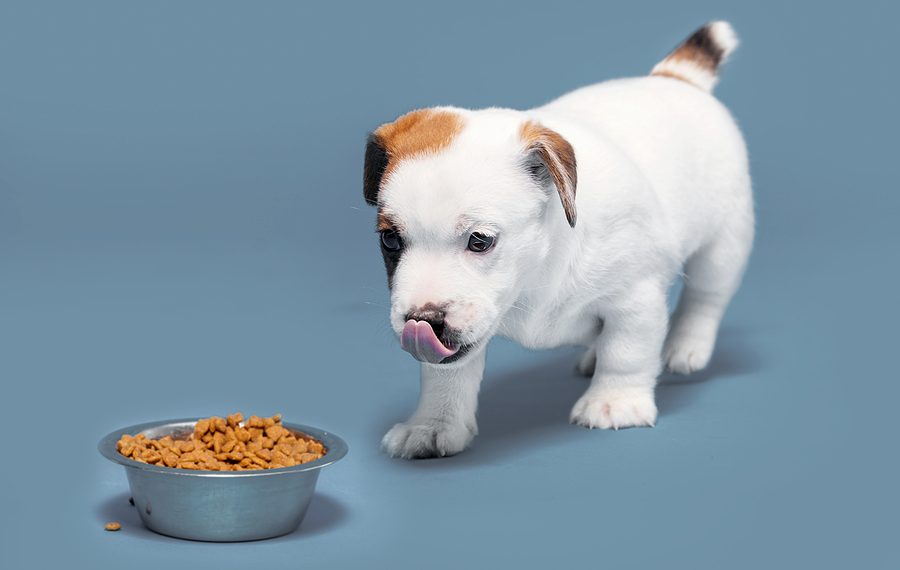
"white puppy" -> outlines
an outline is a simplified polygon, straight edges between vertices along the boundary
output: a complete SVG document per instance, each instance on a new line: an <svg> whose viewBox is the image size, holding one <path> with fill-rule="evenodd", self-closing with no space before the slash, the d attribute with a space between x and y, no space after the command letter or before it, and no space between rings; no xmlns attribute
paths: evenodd
<svg viewBox="0 0 900 570"><path fill-rule="evenodd" d="M720 320L741 279L753 239L754 219L747 155L741 133L726 108L711 95L719 66L738 44L728 23L715 21L701 28L654 68L650 76L610 81L579 89L541 107L525 111L495 108L473 111L446 106L414 111L378 128L369 138L365 157L364 194L367 202L378 207L378 231L392 295L391 323L405 349L421 361L421 400L409 421L394 426L382 440L387 453L408 458L450 455L462 451L477 433L475 412L488 341L499 334L534 349L570 345L588 347L577 368L593 381L571 411L571 422L594 429L655 425L657 414L653 389L664 362L673 372L688 373L705 367L711 357ZM685 286L670 326L666 301L667 289L682 270Z"/></svg>

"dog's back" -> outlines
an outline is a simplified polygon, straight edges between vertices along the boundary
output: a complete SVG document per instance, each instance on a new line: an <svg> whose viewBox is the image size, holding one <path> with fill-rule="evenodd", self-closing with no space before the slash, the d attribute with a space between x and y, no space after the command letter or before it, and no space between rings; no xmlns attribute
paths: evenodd
<svg viewBox="0 0 900 570"><path fill-rule="evenodd" d="M714 22L700 29L655 67L650 76L608 81L573 91L533 111L541 118L576 117L580 126L589 129L622 151L639 169L656 195L668 220L675 254L685 260L713 239L728 224L733 230L752 231L752 202L746 150L742 135L727 109L710 93L717 80L718 67L736 47L737 41L730 26L724 22ZM578 156L579 162L591 162L591 156Z"/></svg>

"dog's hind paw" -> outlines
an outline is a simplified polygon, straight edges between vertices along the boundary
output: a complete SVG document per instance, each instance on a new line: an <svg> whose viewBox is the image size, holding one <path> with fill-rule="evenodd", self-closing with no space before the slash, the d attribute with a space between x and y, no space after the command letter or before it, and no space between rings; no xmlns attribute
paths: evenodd
<svg viewBox="0 0 900 570"><path fill-rule="evenodd" d="M668 339L664 351L664 361L668 371L678 374L688 374L705 368L709 362L712 355L716 337L696 336L681 334Z"/></svg>
<svg viewBox="0 0 900 570"><path fill-rule="evenodd" d="M475 436L476 430L465 425L438 420L421 421L413 421L397 424L386 433L382 440L382 447L390 456L408 459L451 456L464 450Z"/></svg>
<svg viewBox="0 0 900 570"><path fill-rule="evenodd" d="M573 408L570 418L571 423L590 428L615 429L644 426L655 426L657 413L652 387L627 387L607 388L599 387L591 389L580 398Z"/></svg>

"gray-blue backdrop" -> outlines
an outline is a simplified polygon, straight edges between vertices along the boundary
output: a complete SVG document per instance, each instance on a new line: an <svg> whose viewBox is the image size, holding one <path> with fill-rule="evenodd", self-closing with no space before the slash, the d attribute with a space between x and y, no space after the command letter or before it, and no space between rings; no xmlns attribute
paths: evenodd
<svg viewBox="0 0 900 570"><path fill-rule="evenodd" d="M230 567L479 567L571 565L618 568L900 567L897 543L897 216L897 10L891 2L612 2L427 3L129 2L0 2L0 374L3 418L1 557L10 568L67 566L82 560L91 568ZM373 213L361 199L361 159L366 131L408 109L437 104L532 107L570 89L606 78L642 74L698 25L711 18L728 18L744 40L716 90L744 128L751 153L759 218L758 241L743 288L730 309L711 368L688 379L662 378L657 429L590 431L567 425L568 410L586 384L572 374L573 350L530 353L502 340L492 345L480 412L481 434L470 451L453 459L412 463L387 459L377 451L381 433L412 410L417 394L417 367L389 333L385 281L373 230ZM321 476L320 491L300 532L277 540L228 546L163 539L143 529L129 507L124 473L95 453L96 440L116 427L161 418L233 412L272 414L330 429L347 438L352 453ZM100 530L112 518L126 525L118 535Z"/></svg>

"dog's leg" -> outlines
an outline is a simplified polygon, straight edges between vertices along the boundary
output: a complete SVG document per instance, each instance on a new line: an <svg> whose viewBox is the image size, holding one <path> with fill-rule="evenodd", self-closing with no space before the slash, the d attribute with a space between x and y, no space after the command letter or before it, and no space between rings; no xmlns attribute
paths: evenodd
<svg viewBox="0 0 900 570"><path fill-rule="evenodd" d="M584 352L576 366L575 370L579 375L587 377L592 377L596 368L597 355L596 346L592 345Z"/></svg>
<svg viewBox="0 0 900 570"><path fill-rule="evenodd" d="M636 426L654 426L658 414L654 399L654 387L661 368L660 354L667 326L666 290L659 284L647 282L634 288L626 298L619 301L611 312L604 316L604 327L596 343L597 362L590 387L574 406L571 415L571 422L590 428L622 428Z"/></svg>
<svg viewBox="0 0 900 570"><path fill-rule="evenodd" d="M687 374L702 369L707 365L712 355L719 326L727 306L738 287L748 258L752 241L752 217L743 228L735 228L733 224L712 243L701 249L690 258L685 267L684 287L676 310L673 316L664 352L664 360L668 369L674 373Z"/></svg>
<svg viewBox="0 0 900 570"><path fill-rule="evenodd" d="M421 367L421 392L417 409L410 419L403 423L396 424L383 438L382 446L390 455L410 459L453 455L464 450L477 433L476 412L479 387L483 376L486 351L482 348L479 353L470 355L466 362L458 367L453 367L423 363Z"/></svg>

